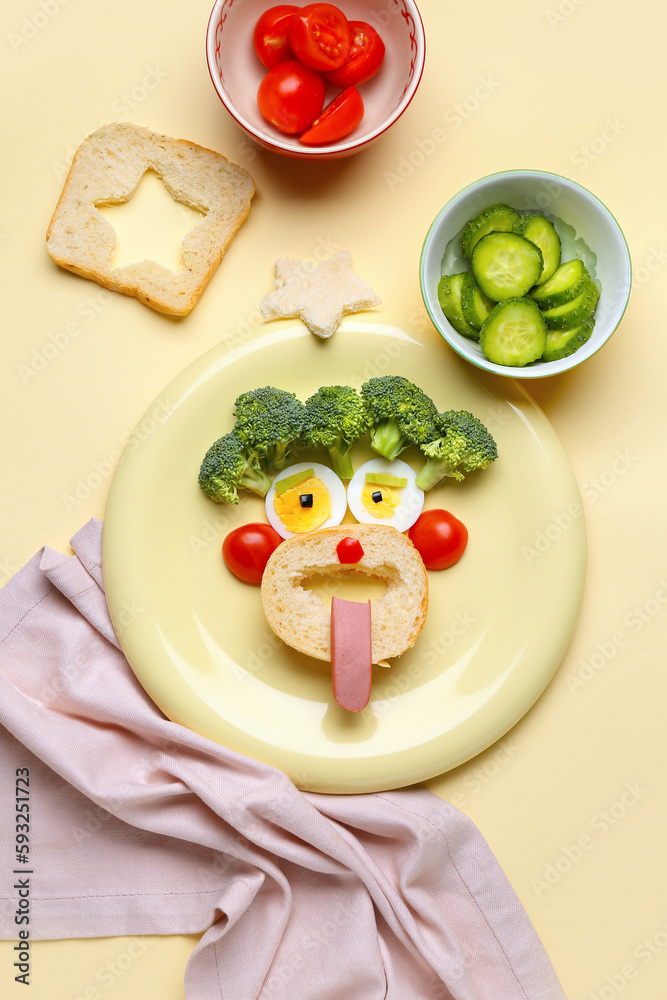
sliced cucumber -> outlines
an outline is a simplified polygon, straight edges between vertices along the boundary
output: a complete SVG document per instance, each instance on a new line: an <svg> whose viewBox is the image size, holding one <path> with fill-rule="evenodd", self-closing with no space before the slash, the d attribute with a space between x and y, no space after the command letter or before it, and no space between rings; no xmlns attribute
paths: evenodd
<svg viewBox="0 0 667 1000"><path fill-rule="evenodd" d="M466 272L461 289L461 305L463 316L467 323L478 331L496 304L484 294L478 285L472 273Z"/></svg>
<svg viewBox="0 0 667 1000"><path fill-rule="evenodd" d="M463 231L461 243L464 255L469 259L477 242L487 234L498 231L507 232L511 231L515 222L519 220L519 214L509 206L504 204L495 204L486 209L473 219L468 222Z"/></svg>
<svg viewBox="0 0 667 1000"><path fill-rule="evenodd" d="M524 237L537 245L543 255L543 268L538 280L538 284L546 282L555 272L560 264L561 252L560 240L553 224L547 219L541 216L527 216L520 219L514 224L513 232Z"/></svg>
<svg viewBox="0 0 667 1000"><path fill-rule="evenodd" d="M510 298L496 305L482 326L480 333L480 345L487 359L499 365L521 367L541 358L545 350L547 341L547 330L542 314L534 302L527 298Z"/></svg>
<svg viewBox="0 0 667 1000"><path fill-rule="evenodd" d="M544 265L541 251L534 243L519 235L507 232L494 232L485 236L475 245L471 260L472 272L483 293L496 302L523 296L535 285Z"/></svg>
<svg viewBox="0 0 667 1000"><path fill-rule="evenodd" d="M578 327L562 331L549 331L547 335L547 343L542 360L551 361L562 359L572 354L590 339L595 323L595 319L591 316Z"/></svg>
<svg viewBox="0 0 667 1000"><path fill-rule="evenodd" d="M454 275L446 275L441 278L438 287L438 298L444 314L456 331L464 336L477 340L479 336L479 331L470 325L463 316L461 304L461 292L464 279L469 272L461 272Z"/></svg>
<svg viewBox="0 0 667 1000"><path fill-rule="evenodd" d="M578 257L560 265L551 278L531 290L530 295L542 309L549 309L563 304L577 297L588 281L591 281L590 275L583 263Z"/></svg>
<svg viewBox="0 0 667 1000"><path fill-rule="evenodd" d="M594 313L599 296L599 290L592 280L588 280L577 296L570 301L547 310L541 310L548 329L561 331L575 328L580 325Z"/></svg>

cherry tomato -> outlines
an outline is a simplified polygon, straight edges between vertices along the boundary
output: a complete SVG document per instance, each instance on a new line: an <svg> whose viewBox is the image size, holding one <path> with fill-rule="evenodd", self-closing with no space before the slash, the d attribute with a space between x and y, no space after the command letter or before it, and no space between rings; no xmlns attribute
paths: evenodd
<svg viewBox="0 0 667 1000"><path fill-rule="evenodd" d="M335 86L343 88L350 86L363 84L372 78L378 71L383 63L385 52L385 46L378 32L368 23L361 21L349 21L351 32L351 47L347 61L339 68L324 74L326 81Z"/></svg>
<svg viewBox="0 0 667 1000"><path fill-rule="evenodd" d="M300 141L307 145L318 145L338 140L349 134L362 120L364 112L364 104L357 88L349 87L338 95L321 113L313 122L311 128L299 137Z"/></svg>
<svg viewBox="0 0 667 1000"><path fill-rule="evenodd" d="M268 71L260 84L257 97L259 109L262 116L280 131L287 134L294 134L309 128L323 107L325 95L325 86L322 75L303 65L297 60L289 60L279 64Z"/></svg>
<svg viewBox="0 0 667 1000"><path fill-rule="evenodd" d="M349 55L351 43L351 34L347 18L341 10L333 5L324 3L313 3L302 7L292 20L289 36L290 45L297 58L313 69L321 71L335 70L345 63Z"/></svg>
<svg viewBox="0 0 667 1000"><path fill-rule="evenodd" d="M358 539L350 536L346 536L337 544L336 549L339 560L341 564L353 564L358 563L365 553Z"/></svg>
<svg viewBox="0 0 667 1000"><path fill-rule="evenodd" d="M222 552L225 563L230 571L241 580L250 584L259 585L267 562L271 554L282 541L281 537L270 525L260 522L252 522L235 528L225 537L222 548Z"/></svg>
<svg viewBox="0 0 667 1000"><path fill-rule="evenodd" d="M258 59L269 69L294 57L288 38L290 25L294 14L300 9L294 5L277 5L266 10L260 17L255 27L253 35L253 46Z"/></svg>
<svg viewBox="0 0 667 1000"><path fill-rule="evenodd" d="M408 533L410 539L421 555L427 570L441 570L452 566L460 559L467 546L468 532L464 524L449 512L442 509L430 509L421 514Z"/></svg>

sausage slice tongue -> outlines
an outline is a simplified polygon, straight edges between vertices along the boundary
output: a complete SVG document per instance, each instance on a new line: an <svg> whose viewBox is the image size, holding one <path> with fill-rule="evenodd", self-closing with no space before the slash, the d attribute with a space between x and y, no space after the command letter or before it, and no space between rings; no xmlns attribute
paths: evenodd
<svg viewBox="0 0 667 1000"><path fill-rule="evenodd" d="M355 712L361 711L369 702L371 690L372 653L371 634L371 601L364 603L345 600L334 596L332 600L331 613L331 656L334 698L343 709Z"/></svg>

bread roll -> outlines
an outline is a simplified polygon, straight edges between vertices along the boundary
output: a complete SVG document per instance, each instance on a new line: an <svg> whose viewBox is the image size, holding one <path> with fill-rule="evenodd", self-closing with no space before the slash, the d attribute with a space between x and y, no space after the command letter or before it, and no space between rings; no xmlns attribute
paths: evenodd
<svg viewBox="0 0 667 1000"><path fill-rule="evenodd" d="M268 561L261 582L262 605L269 625L284 642L301 652L318 659L330 660L330 609L318 594L303 588L309 577L330 575L333 581L359 574L386 582L387 588L383 595L372 601L372 658L374 663L397 656L413 645L424 625L428 606L428 580L423 561L407 536L390 526L366 524L347 524L294 536L280 544ZM335 548L341 539L352 536L358 539L364 551L362 559L356 564L341 564Z"/></svg>

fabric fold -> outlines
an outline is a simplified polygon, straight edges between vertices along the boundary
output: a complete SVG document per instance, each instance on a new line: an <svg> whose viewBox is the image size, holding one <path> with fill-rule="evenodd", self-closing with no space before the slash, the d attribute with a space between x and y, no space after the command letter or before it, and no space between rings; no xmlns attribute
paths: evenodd
<svg viewBox="0 0 667 1000"><path fill-rule="evenodd" d="M428 791L413 788L368 795L328 795L300 792L282 772L212 742L166 719L140 686L119 647L104 599L101 565L101 522L92 520L72 539L73 557L44 548L0 592L0 756L10 772L27 766L34 809L30 846L39 869L31 934L33 939L148 934L202 934L185 971L187 1000L336 1000L353 996L357 1000L565 1000L554 970L524 910L485 840L470 819ZM11 874L0 873L0 934L13 939ZM5 810L0 823L7 844L14 818Z"/></svg>

